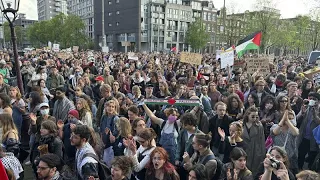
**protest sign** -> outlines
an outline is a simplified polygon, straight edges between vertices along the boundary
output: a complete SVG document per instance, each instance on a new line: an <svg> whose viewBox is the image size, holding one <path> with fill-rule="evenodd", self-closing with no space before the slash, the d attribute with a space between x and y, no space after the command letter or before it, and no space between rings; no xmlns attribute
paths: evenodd
<svg viewBox="0 0 320 180"><path fill-rule="evenodd" d="M58 44L53 44L52 50L55 52L59 52L60 50L60 45Z"/></svg>
<svg viewBox="0 0 320 180"><path fill-rule="evenodd" d="M221 53L225 52L222 50L216 50L216 59L217 61L220 57Z"/></svg>
<svg viewBox="0 0 320 180"><path fill-rule="evenodd" d="M121 44L123 46L131 46L131 42L127 41L122 41Z"/></svg>
<svg viewBox="0 0 320 180"><path fill-rule="evenodd" d="M320 72L313 74L313 80L316 85L319 85L320 83Z"/></svg>
<svg viewBox="0 0 320 180"><path fill-rule="evenodd" d="M267 75L270 73L269 63L269 59L264 57L259 57L261 58L248 58L246 59L247 67L247 71L249 74L253 74L254 73L259 69L259 73L260 73L266 76Z"/></svg>
<svg viewBox="0 0 320 180"><path fill-rule="evenodd" d="M234 64L234 51L232 48L232 50L224 52L220 54L221 62L221 69L226 68L229 64L229 66L233 66Z"/></svg>
<svg viewBox="0 0 320 180"><path fill-rule="evenodd" d="M109 53L109 47L107 46L103 47L102 48L102 52L105 53Z"/></svg>
<svg viewBox="0 0 320 180"><path fill-rule="evenodd" d="M72 52L78 52L79 48L79 46L73 46L72 50L74 51Z"/></svg>
<svg viewBox="0 0 320 180"><path fill-rule="evenodd" d="M128 59L131 60L136 60L137 61L139 59L135 54L134 52L129 52L128 55Z"/></svg>
<svg viewBox="0 0 320 180"><path fill-rule="evenodd" d="M67 59L71 57L72 56L68 53L62 52L57 54L58 58L66 60Z"/></svg>
<svg viewBox="0 0 320 180"><path fill-rule="evenodd" d="M195 99L172 99L174 98L166 99L159 98L155 99L144 99L144 103L146 104L163 105L168 105L185 106L199 106L201 102L199 100Z"/></svg>
<svg viewBox="0 0 320 180"><path fill-rule="evenodd" d="M269 59L269 63L274 64L274 60L275 56L274 54L270 54L268 57Z"/></svg>
<svg viewBox="0 0 320 180"><path fill-rule="evenodd" d="M160 59L158 58L157 57L155 63L158 65L160 65Z"/></svg>
<svg viewBox="0 0 320 180"><path fill-rule="evenodd" d="M181 52L180 58L180 62L183 62L191 64L200 65L201 65L202 59L202 55L197 53Z"/></svg>
<svg viewBox="0 0 320 180"><path fill-rule="evenodd" d="M316 74L320 73L320 68L319 67L315 67L315 68L307 70L308 71L303 72L304 75L309 79L313 79L314 78L314 74Z"/></svg>

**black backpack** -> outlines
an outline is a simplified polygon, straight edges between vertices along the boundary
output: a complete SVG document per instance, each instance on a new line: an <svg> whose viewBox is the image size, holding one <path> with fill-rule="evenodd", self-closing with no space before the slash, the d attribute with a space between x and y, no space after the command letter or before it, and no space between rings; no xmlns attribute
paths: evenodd
<svg viewBox="0 0 320 180"><path fill-rule="evenodd" d="M90 157L94 159L98 162L98 173L99 179L106 179L111 175L111 171L110 170L105 163L101 162L97 155L96 155L92 153L88 153L84 155L82 159L82 160L86 157Z"/></svg>
<svg viewBox="0 0 320 180"><path fill-rule="evenodd" d="M214 154L210 154L212 155L208 155L203 159L202 164L204 165L209 161L214 159L215 161L216 159L217 164L216 171L215 175L210 179L212 180L216 180L220 178L223 165L223 163L219 160L221 159L216 158Z"/></svg>

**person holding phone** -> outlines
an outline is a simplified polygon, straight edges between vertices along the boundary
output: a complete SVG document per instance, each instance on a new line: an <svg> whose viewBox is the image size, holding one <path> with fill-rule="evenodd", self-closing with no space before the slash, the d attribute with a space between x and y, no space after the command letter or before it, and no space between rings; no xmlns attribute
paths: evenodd
<svg viewBox="0 0 320 180"><path fill-rule="evenodd" d="M300 111L298 115L297 116L297 121L299 125L299 135L297 140L298 152L298 163L299 169L302 169L305 161L305 157L308 153L308 166L310 170L312 168L311 167L319 150L319 148L316 142L312 132L314 128L315 128L320 124L319 107L320 94L315 92L312 92L308 94L309 100L308 106L304 105L302 106Z"/></svg>

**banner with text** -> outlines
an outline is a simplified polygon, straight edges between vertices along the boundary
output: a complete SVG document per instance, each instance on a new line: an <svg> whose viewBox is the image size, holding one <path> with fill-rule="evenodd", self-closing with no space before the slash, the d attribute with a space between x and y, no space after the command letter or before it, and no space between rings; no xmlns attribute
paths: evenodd
<svg viewBox="0 0 320 180"><path fill-rule="evenodd" d="M202 55L197 53L181 52L180 58L180 62L183 62L191 64L201 65L202 59Z"/></svg>
<svg viewBox="0 0 320 180"><path fill-rule="evenodd" d="M260 71L258 72L264 75L264 76L268 75L270 71L269 64L269 59L264 57L260 58L248 58L246 59L247 67L247 71L249 74L253 74L254 73L258 70Z"/></svg>
<svg viewBox="0 0 320 180"><path fill-rule="evenodd" d="M227 51L220 54L221 64L221 69L223 69L227 67L229 64L229 66L233 66L234 64L234 50L232 49L231 51Z"/></svg>

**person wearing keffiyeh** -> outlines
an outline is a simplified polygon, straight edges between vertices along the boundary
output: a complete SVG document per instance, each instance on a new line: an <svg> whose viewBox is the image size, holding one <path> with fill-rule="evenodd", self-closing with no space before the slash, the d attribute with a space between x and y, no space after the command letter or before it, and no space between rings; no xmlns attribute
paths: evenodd
<svg viewBox="0 0 320 180"><path fill-rule="evenodd" d="M54 117L58 120L62 120L65 122L67 121L68 117L68 115L69 111L75 109L75 107L73 103L65 96L66 88L62 86L56 89L56 96L57 100L54 105L53 114Z"/></svg>
<svg viewBox="0 0 320 180"><path fill-rule="evenodd" d="M62 180L64 179L59 172L62 168L63 164L61 160L57 155L53 154L45 154L40 157L39 165L37 167L37 171L38 177L40 180L44 180L48 179L53 180Z"/></svg>

